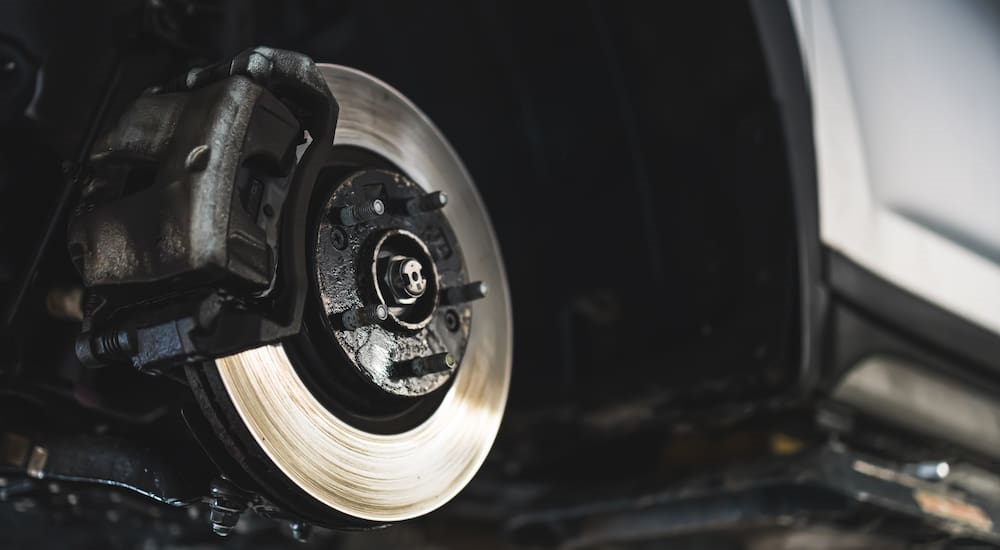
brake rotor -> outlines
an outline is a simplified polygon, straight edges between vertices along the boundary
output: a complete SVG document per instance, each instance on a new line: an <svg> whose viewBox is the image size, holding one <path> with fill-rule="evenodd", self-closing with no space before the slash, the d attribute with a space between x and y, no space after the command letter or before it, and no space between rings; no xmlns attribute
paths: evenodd
<svg viewBox="0 0 1000 550"><path fill-rule="evenodd" d="M215 430L226 432L222 442L258 483L267 487L281 505L314 520L324 507L346 518L381 523L410 519L434 510L456 495L478 470L496 437L507 396L511 364L511 319L507 285L497 242L482 202L467 171L444 137L412 103L386 84L360 71L333 65L320 65L321 73L341 108L333 148L344 153L345 165L398 182L392 193L416 193L418 198L439 191L447 195L447 205L441 213L463 259L450 267L415 227L371 227L369 255L377 279L386 265L385 280L402 281L388 311L375 310L391 329L357 330L364 344L379 335L388 342L382 354L397 359L454 348L444 360L451 372L431 372L422 384L400 384L387 379L382 365L358 354L343 333L344 327L313 327L313 339L263 346L217 360L204 371L204 391L214 395ZM320 317L337 312L338 303L328 295L341 279L328 276L331 255L315 261L317 278L311 300ZM479 280L490 288L485 297L449 310L441 309L446 286ZM345 364L360 373L351 384L334 381L322 392L313 381L319 371L343 369ZM390 406L384 418L337 405L338 392L351 394L361 405ZM336 336L340 348L313 346L325 330ZM348 241L336 242L333 248L318 240L315 254L337 253ZM367 282L379 299L393 290L380 280ZM339 190L315 200L335 209ZM314 223L317 240L330 233L329 222ZM344 189L354 181L347 177L341 185ZM363 393L354 394L355 382Z"/></svg>

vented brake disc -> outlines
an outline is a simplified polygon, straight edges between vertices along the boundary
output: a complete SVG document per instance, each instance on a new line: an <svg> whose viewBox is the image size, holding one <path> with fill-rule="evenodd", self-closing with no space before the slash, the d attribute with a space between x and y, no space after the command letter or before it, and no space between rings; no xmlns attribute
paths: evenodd
<svg viewBox="0 0 1000 550"><path fill-rule="evenodd" d="M388 85L364 73L335 65L320 65L321 73L341 108L331 156L318 181L308 222L311 286L301 336L218 359L200 371L194 383L209 422L232 460L233 481L254 485L283 512L321 524L366 525L403 520L433 511L457 494L479 469L497 434L508 390L511 364L511 319L507 285L497 242L483 204L468 173L444 137L416 107Z"/></svg>

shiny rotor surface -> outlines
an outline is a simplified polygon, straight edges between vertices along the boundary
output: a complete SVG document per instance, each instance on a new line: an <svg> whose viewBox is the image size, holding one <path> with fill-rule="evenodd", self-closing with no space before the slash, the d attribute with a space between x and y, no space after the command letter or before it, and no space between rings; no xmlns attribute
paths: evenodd
<svg viewBox="0 0 1000 550"><path fill-rule="evenodd" d="M428 513L448 501L466 485L484 461L498 430L508 391L511 363L511 321L508 288L497 243L484 206L466 170L444 137L414 105L383 82L351 68L320 64L320 70L341 108L334 144L338 146L350 145L374 152L391 162L427 191L444 191L450 200L446 212L464 252L470 279L486 281L491 290L487 297L474 303L470 343L452 386L433 416L415 428L399 434L372 434L351 426L323 407L303 383L281 345L264 346L216 360L216 368L233 405L256 442L283 473L312 497L344 514L372 521L398 521Z"/></svg>

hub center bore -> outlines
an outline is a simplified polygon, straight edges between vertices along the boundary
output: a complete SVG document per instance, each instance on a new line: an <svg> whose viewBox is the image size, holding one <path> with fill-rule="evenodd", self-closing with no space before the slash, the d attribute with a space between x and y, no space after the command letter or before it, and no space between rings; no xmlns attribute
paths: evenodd
<svg viewBox="0 0 1000 550"><path fill-rule="evenodd" d="M393 300L399 304L411 304L424 294L427 286L427 281L423 276L424 267L418 260L408 257L397 256L390 259L390 265L385 276L392 291Z"/></svg>
<svg viewBox="0 0 1000 550"><path fill-rule="evenodd" d="M371 277L373 289L379 301L389 308L390 321L403 330L418 330L428 325L439 303L438 290L438 271L427 245L415 234L405 229L389 229L376 239L372 250Z"/></svg>

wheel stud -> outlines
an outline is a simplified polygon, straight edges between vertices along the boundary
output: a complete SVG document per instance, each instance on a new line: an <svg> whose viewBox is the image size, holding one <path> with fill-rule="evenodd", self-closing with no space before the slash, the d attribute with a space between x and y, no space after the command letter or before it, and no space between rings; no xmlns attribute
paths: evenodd
<svg viewBox="0 0 1000 550"><path fill-rule="evenodd" d="M474 301L482 298L486 296L488 292L488 286L483 281L479 281L460 286L444 289L441 296L441 303L448 305L454 305Z"/></svg>
<svg viewBox="0 0 1000 550"><path fill-rule="evenodd" d="M448 352L444 352L422 357L418 357L408 361L396 363L393 368L393 375L398 378L417 377L435 373L450 371L454 369L457 363L454 357Z"/></svg>
<svg viewBox="0 0 1000 550"><path fill-rule="evenodd" d="M341 207L338 211L338 215L334 222L338 221L345 226L353 226L371 220L384 214L385 210L384 202L380 199L374 199L357 205Z"/></svg>
<svg viewBox="0 0 1000 550"><path fill-rule="evenodd" d="M447 195L439 191L435 191L419 197L412 198L406 202L406 209L408 214L413 215L438 210L444 207L447 203Z"/></svg>

